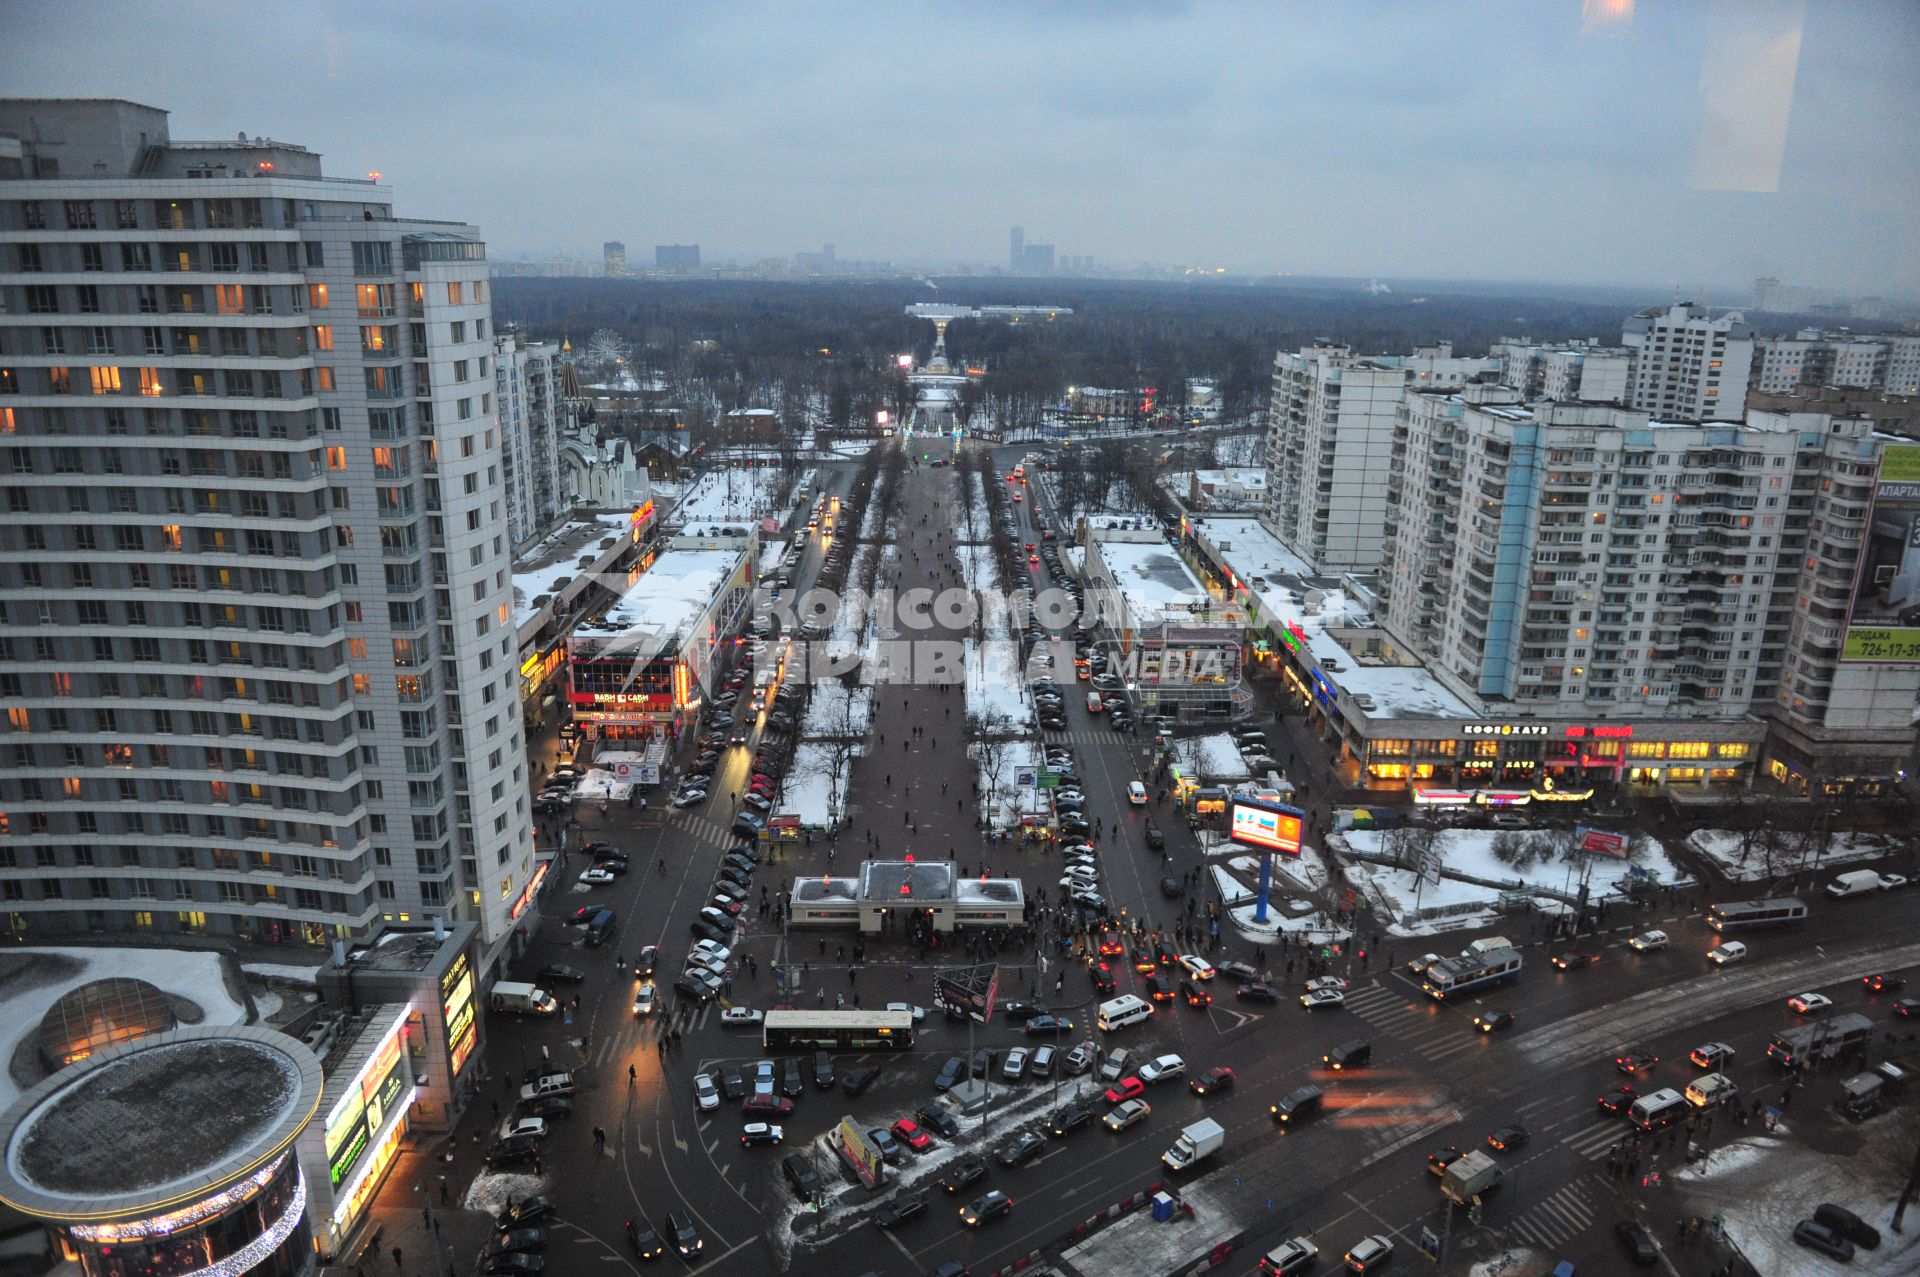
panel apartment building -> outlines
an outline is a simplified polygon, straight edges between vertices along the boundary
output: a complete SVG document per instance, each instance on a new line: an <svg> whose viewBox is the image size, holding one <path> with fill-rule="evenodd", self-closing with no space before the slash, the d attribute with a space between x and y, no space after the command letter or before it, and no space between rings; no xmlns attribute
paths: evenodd
<svg viewBox="0 0 1920 1277"><path fill-rule="evenodd" d="M1380 567L1387 507L1387 479L1402 394L1409 388L1452 388L1499 373L1498 359L1454 357L1450 345L1443 344L1400 356L1357 356L1346 346L1318 345L1275 355L1272 374L1267 457L1270 520L1278 536L1319 571L1372 571Z"/></svg>
<svg viewBox="0 0 1920 1277"><path fill-rule="evenodd" d="M439 915L477 921L491 960L511 939L536 884L511 613L508 499L497 416L485 245L471 225L395 219L389 186L322 175L319 155L278 141L172 142L165 111L120 100L0 100L0 681L7 707L0 791L0 892L13 934L38 939L85 932L202 933L313 948L365 934L379 922Z"/></svg>
<svg viewBox="0 0 1920 1277"><path fill-rule="evenodd" d="M1754 354L1752 331L1738 311L1713 315L1695 303L1682 303L1664 308L1649 308L1629 317L1623 326L1622 343L1631 352L1632 361L1626 403L1665 421L1741 420L1745 409L1747 385Z"/></svg>
<svg viewBox="0 0 1920 1277"><path fill-rule="evenodd" d="M1863 421L1810 413L1750 413L1745 423L1667 423L1630 408L1576 403L1521 404L1511 388L1470 386L1456 393L1409 393L1392 486L1382 618L1389 632L1494 715L1514 719L1616 722L1628 781L1640 749L1650 769L1660 746L1631 740L1633 720L1769 721L1761 758L1746 743L1698 744L1699 758L1672 760L1724 779L1750 779L1756 764L1789 788L1811 776L1891 776L1906 766L1920 666L1840 660L1842 633L1866 535L1868 502L1886 440Z"/></svg>

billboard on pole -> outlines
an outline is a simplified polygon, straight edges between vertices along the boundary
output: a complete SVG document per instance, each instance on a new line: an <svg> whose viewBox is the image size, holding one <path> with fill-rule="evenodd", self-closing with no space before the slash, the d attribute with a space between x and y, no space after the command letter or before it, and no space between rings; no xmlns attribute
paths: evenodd
<svg viewBox="0 0 1920 1277"><path fill-rule="evenodd" d="M1576 846L1582 851L1612 856L1618 858L1625 858L1628 853L1628 836L1619 833L1582 825L1575 828Z"/></svg>
<svg viewBox="0 0 1920 1277"><path fill-rule="evenodd" d="M1304 813L1301 809L1274 802L1258 801L1237 797L1232 800L1230 811L1229 840L1238 844L1293 856L1300 855L1304 828Z"/></svg>
<svg viewBox="0 0 1920 1277"><path fill-rule="evenodd" d="M1883 450L1867 523L1867 536L1861 551L1840 659L1849 662L1920 662L1920 445L1889 445Z"/></svg>
<svg viewBox="0 0 1920 1277"><path fill-rule="evenodd" d="M935 975L933 997L935 1008L986 1024L990 1022L993 1007L997 997L998 965L989 963L943 971Z"/></svg>

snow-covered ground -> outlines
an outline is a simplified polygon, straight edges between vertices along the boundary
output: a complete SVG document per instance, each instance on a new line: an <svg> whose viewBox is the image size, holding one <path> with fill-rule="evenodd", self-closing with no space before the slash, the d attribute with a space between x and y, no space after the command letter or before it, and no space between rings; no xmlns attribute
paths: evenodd
<svg viewBox="0 0 1920 1277"><path fill-rule="evenodd" d="M1264 923L1255 920L1259 867L1259 856L1215 833L1204 831L1200 834L1203 855L1210 859L1207 868L1219 897L1228 903L1228 913L1243 938L1255 944L1269 943L1281 932L1334 932L1334 925L1307 896L1327 886L1330 870L1317 848L1304 843L1299 858L1275 857L1273 884L1270 890L1268 917Z"/></svg>
<svg viewBox="0 0 1920 1277"><path fill-rule="evenodd" d="M673 510L672 520L684 526L745 521L769 512L781 475L779 467L767 466L752 468L728 466L704 473Z"/></svg>
<svg viewBox="0 0 1920 1277"><path fill-rule="evenodd" d="M1035 722L1033 708L1023 681L1018 645L1010 642L992 642L981 644L970 638L965 641L965 708L970 727L985 722L997 724L1001 734L1031 731Z"/></svg>
<svg viewBox="0 0 1920 1277"><path fill-rule="evenodd" d="M1173 743L1173 753L1176 764L1208 783L1229 783L1249 779L1252 775L1231 735L1225 732L1202 736L1177 739Z"/></svg>
<svg viewBox="0 0 1920 1277"><path fill-rule="evenodd" d="M26 1036L36 1033L45 1014L60 997L84 984L117 976L147 982L171 997L199 1008L200 1018L181 1013L181 1023L210 1026L247 1024L247 1008L227 992L219 953L155 948L26 947L6 949L4 970L18 973L8 979L9 994L0 1006L0 1109L11 1103L21 1091L8 1067Z"/></svg>
<svg viewBox="0 0 1920 1277"><path fill-rule="evenodd" d="M873 688L863 685L849 688L836 680L831 679L813 685L801 731L803 738L840 737L860 737L866 735L871 725L873 706Z"/></svg>
<svg viewBox="0 0 1920 1277"><path fill-rule="evenodd" d="M1440 830L1434 844L1446 869L1509 885L1492 887L1445 877L1438 883L1420 884L1414 872L1368 863L1349 864L1343 871L1348 883L1387 903L1394 917L1388 932L1400 935L1433 935L1435 921L1445 924L1438 929L1454 929L1479 917L1467 908L1478 903L1491 915L1502 891L1551 890L1565 892L1577 891L1580 865L1556 859L1522 869L1503 863L1493 855L1493 844L1499 830ZM1592 899L1621 893L1634 867L1629 861L1595 855L1589 879ZM1667 886L1683 879L1658 840L1651 840L1641 865L1654 883ZM1386 849L1388 834L1372 830L1351 830L1330 836L1331 846L1377 855Z"/></svg>
<svg viewBox="0 0 1920 1277"><path fill-rule="evenodd" d="M1722 829L1698 829L1686 836L1688 845L1713 862L1730 881L1753 881L1795 871L1814 864L1839 872L1846 864L1879 859L1900 848L1897 840L1888 836L1844 831L1828 837L1825 850L1817 856L1798 842L1798 835L1788 833L1773 847L1770 863L1762 836Z"/></svg>
<svg viewBox="0 0 1920 1277"><path fill-rule="evenodd" d="M482 1172L471 1184L462 1202L463 1209L485 1212L496 1216L506 1207L509 1200L517 1203L545 1192L546 1182L543 1178L527 1174Z"/></svg>
<svg viewBox="0 0 1920 1277"><path fill-rule="evenodd" d="M1709 1219L1720 1213L1728 1235L1759 1273L1789 1277L1808 1274L1862 1273L1875 1277L1903 1277L1920 1271L1920 1231L1910 1226L1904 1234L1893 1234L1888 1223L1911 1157L1917 1125L1909 1110L1895 1109L1852 1128L1862 1140L1860 1148L1843 1157L1808 1146L1783 1125L1773 1133L1740 1140L1715 1150L1703 1167L1698 1164L1674 1172L1668 1179L1688 1210ZM1792 1228L1823 1201L1842 1205L1881 1231L1882 1245L1876 1250L1858 1250L1852 1263L1844 1266L1813 1254L1792 1242Z"/></svg>
<svg viewBox="0 0 1920 1277"><path fill-rule="evenodd" d="M803 824L831 830L838 829L843 820L849 777L845 775L843 759L849 759L840 746L803 741L797 748L776 810L782 814L797 814Z"/></svg>
<svg viewBox="0 0 1920 1277"><path fill-rule="evenodd" d="M300 966L257 962L242 962L240 967L245 973L282 981L307 985L317 985L318 965L304 965Z"/></svg>

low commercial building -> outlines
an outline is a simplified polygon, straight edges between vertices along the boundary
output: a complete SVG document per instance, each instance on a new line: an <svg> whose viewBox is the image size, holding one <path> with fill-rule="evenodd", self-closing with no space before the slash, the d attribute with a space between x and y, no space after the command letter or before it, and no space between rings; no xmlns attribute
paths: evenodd
<svg viewBox="0 0 1920 1277"><path fill-rule="evenodd" d="M904 935L907 914L923 913L932 931L945 934L963 928L1019 926L1025 922L1025 888L1018 878L963 877L952 860L865 861L848 877L796 878L791 895L789 926L821 929L852 928L871 935L888 928Z"/></svg>
<svg viewBox="0 0 1920 1277"><path fill-rule="evenodd" d="M758 522L739 527L714 528L670 537L659 556L616 603L579 626L568 640L568 705L587 739L642 740L683 729L699 715L708 695L720 645L733 639L743 626L750 605L758 543Z"/></svg>
<svg viewBox="0 0 1920 1277"><path fill-rule="evenodd" d="M1086 524L1085 582L1087 606L1094 619L1094 632L1135 711L1189 720L1225 720L1248 707L1251 700L1241 682L1241 637L1247 618L1229 599L1213 597L1201 583L1155 523L1137 519L1125 527Z"/></svg>
<svg viewBox="0 0 1920 1277"><path fill-rule="evenodd" d="M655 503L649 501L630 511L582 514L559 527L516 559L513 572L513 620L517 638L523 712L535 731L542 720L559 713L564 686L567 636L581 619L611 604L635 584L648 563L652 536L658 529Z"/></svg>

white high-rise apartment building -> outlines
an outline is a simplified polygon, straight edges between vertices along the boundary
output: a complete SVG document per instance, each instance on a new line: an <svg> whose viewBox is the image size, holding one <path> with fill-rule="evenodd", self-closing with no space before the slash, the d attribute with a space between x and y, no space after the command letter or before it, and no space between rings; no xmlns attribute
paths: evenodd
<svg viewBox="0 0 1920 1277"><path fill-rule="evenodd" d="M359 935L382 918L471 917L498 954L529 904L535 871L511 614L507 490L497 416L485 245L470 225L395 220L388 186L323 176L317 154L273 141L172 142L165 111L119 100L6 100L0 102L0 683L6 704L0 796L0 889L14 934L199 932L311 947Z"/></svg>
<svg viewBox="0 0 1920 1277"><path fill-rule="evenodd" d="M1751 413L1745 423L1668 424L1640 410L1588 404L1521 403L1508 387L1468 386L1455 393L1409 393L1391 495L1382 619L1388 632L1502 717L1735 719L1756 713L1774 721L1763 762L1775 775L1894 772L1905 766L1920 666L1839 660L1841 636L1865 538L1868 501L1885 439L1866 421L1809 413Z"/></svg>
<svg viewBox="0 0 1920 1277"><path fill-rule="evenodd" d="M1723 312L1716 316L1689 302L1663 308L1650 308L1627 319L1621 342L1634 354L1627 403L1663 421L1739 420L1743 415L1754 346L1750 328L1738 312Z"/></svg>
<svg viewBox="0 0 1920 1277"><path fill-rule="evenodd" d="M1891 395L1920 396L1920 336L1900 336L1887 339L1888 353L1884 389Z"/></svg>
<svg viewBox="0 0 1920 1277"><path fill-rule="evenodd" d="M494 339L494 372L508 515L509 538L516 552L541 538L566 509L560 483L559 448L570 415L561 387L561 350L554 343L531 341L518 331L499 334Z"/></svg>
<svg viewBox="0 0 1920 1277"><path fill-rule="evenodd" d="M1345 346L1317 346L1276 354L1272 375L1267 460L1270 521L1278 536L1319 571L1371 571L1380 566L1387 509L1387 483L1401 398L1408 388L1449 388L1499 373L1498 359L1455 357L1444 343L1403 356L1357 356Z"/></svg>
<svg viewBox="0 0 1920 1277"><path fill-rule="evenodd" d="M1808 328L1788 337L1757 339L1753 378L1760 392L1787 395L1803 386L1885 391L1890 394L1905 395L1920 393L1920 336L1860 335L1845 331L1832 332Z"/></svg>

